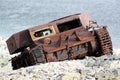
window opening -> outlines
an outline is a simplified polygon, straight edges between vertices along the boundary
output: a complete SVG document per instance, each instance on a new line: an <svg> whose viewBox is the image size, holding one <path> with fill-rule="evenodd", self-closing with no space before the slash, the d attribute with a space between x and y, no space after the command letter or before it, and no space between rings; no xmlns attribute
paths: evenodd
<svg viewBox="0 0 120 80"><path fill-rule="evenodd" d="M51 29L43 29L45 30L38 31L34 33L35 38L36 37L40 37L49 35L53 32L52 31Z"/></svg>
<svg viewBox="0 0 120 80"><path fill-rule="evenodd" d="M82 26L82 24L81 24L79 19L75 19L71 21L70 21L60 24L57 25L60 32L62 32L76 28Z"/></svg>

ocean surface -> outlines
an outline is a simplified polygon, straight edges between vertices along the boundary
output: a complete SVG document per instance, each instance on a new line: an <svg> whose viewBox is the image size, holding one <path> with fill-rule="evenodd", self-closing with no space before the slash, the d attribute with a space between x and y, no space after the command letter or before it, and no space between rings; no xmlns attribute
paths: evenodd
<svg viewBox="0 0 120 80"><path fill-rule="evenodd" d="M119 45L120 39L120 1L118 0L0 0L0 37L6 38L6 39L10 37L13 34L19 31L35 26L44 24L56 19L69 15L79 13L84 13L86 12L91 14L93 20L98 22L97 23L100 25L107 25L108 27L108 29L112 39L114 49L115 48L120 48L120 43Z"/></svg>

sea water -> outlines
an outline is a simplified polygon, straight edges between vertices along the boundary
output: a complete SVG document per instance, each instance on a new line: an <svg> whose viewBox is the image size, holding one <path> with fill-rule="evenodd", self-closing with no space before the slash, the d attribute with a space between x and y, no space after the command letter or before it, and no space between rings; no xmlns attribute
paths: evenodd
<svg viewBox="0 0 120 80"><path fill-rule="evenodd" d="M6 38L6 39L10 37L11 35L15 33L31 27L44 24L56 19L69 15L75 14L78 13L84 13L86 12L91 14L93 20L98 22L97 23L100 25L107 25L108 27L108 29L112 39L114 49L115 48L120 48L119 42L120 40L120 5L120 1L118 0L0 0L0 37Z"/></svg>

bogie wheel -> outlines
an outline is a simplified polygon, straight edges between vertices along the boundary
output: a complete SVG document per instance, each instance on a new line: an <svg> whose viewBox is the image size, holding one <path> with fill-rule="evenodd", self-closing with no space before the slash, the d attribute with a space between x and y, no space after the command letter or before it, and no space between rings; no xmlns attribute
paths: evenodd
<svg viewBox="0 0 120 80"><path fill-rule="evenodd" d="M113 54L112 44L111 39L107 30L106 27L105 27L95 30L95 34L98 48L98 53L95 55L99 56L107 54Z"/></svg>

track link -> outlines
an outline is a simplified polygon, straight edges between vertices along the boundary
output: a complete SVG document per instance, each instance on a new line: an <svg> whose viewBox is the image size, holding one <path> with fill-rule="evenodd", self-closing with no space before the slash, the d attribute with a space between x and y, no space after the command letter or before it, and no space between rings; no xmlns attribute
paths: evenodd
<svg viewBox="0 0 120 80"><path fill-rule="evenodd" d="M107 30L106 27L103 27L103 28L96 30L95 29L95 34L98 44L98 49L100 50L98 50L101 56L102 55L109 54L113 54L112 44L111 39Z"/></svg>

